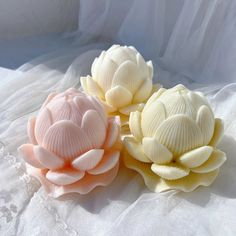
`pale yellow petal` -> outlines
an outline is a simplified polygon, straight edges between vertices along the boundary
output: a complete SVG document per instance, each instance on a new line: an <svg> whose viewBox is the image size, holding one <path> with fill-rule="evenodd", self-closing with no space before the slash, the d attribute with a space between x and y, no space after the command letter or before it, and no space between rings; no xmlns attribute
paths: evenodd
<svg viewBox="0 0 236 236"><path fill-rule="evenodd" d="M150 168L150 164L140 162L131 157L127 152L125 152L121 155L123 155L123 159L125 166L138 172L143 178L146 185L150 191L157 192L161 192L171 190L180 190L185 192L189 192L194 190L195 189L199 186L208 186L215 180L217 176L219 171L217 170L208 173L200 174L195 173L191 172L187 176L180 179L174 180L165 180L161 178L153 172L152 172Z"/></svg>
<svg viewBox="0 0 236 236"><path fill-rule="evenodd" d="M204 105L199 108L197 116L197 120L196 120L198 125L201 130L203 138L203 144L206 145L209 143L213 135L214 129L214 117L212 112L209 107L208 107Z"/></svg>
<svg viewBox="0 0 236 236"><path fill-rule="evenodd" d="M185 168L179 165L180 164L173 163L166 165L159 165L154 163L153 165L152 163L151 169L154 173L158 175L162 178L169 180L174 180L182 178L188 175L190 171L188 168Z"/></svg>
<svg viewBox="0 0 236 236"><path fill-rule="evenodd" d="M144 153L142 149L142 147L141 143L137 142L134 138L130 137L125 137L124 142L125 147L131 156L137 160L143 162L147 163L151 163L151 161Z"/></svg>
<svg viewBox="0 0 236 236"><path fill-rule="evenodd" d="M162 88L158 89L158 91L154 93L153 94L148 100L146 103L144 110L145 112L146 108L147 110L150 104L151 106L151 102L152 103L162 95L166 90L165 88ZM154 84L153 87L155 86Z"/></svg>
<svg viewBox="0 0 236 236"><path fill-rule="evenodd" d="M105 97L108 104L114 107L119 108L125 106L126 106L131 103L132 99L132 94L127 89L123 87L118 85L119 86L114 87L106 92Z"/></svg>
<svg viewBox="0 0 236 236"><path fill-rule="evenodd" d="M124 107L120 109L119 108L120 113L124 114L125 115L130 115L131 112L140 111L142 111L145 104L144 103L140 103L138 104L133 104L126 107Z"/></svg>
<svg viewBox="0 0 236 236"><path fill-rule="evenodd" d="M151 137L154 135L158 127L162 124L166 117L166 113L165 108L162 102L157 101L152 103L146 108L147 104L142 112L141 125L144 136Z"/></svg>
<svg viewBox="0 0 236 236"><path fill-rule="evenodd" d="M155 138L151 138L145 137L142 141L144 153L149 157L147 158L151 159L154 163L161 164L166 164L170 162L171 162L173 156L171 152L163 145L156 140Z"/></svg>
<svg viewBox="0 0 236 236"><path fill-rule="evenodd" d="M147 80L146 78L136 92L134 96L133 101L135 103L143 102L144 101L150 96L152 89L152 81L148 78Z"/></svg>
<svg viewBox="0 0 236 236"><path fill-rule="evenodd" d="M204 147L197 148L188 152L184 154L178 158L178 162L185 166L189 168L193 168L197 167L201 165L208 160L208 159L212 153L213 149L212 147L208 146L202 146Z"/></svg>
<svg viewBox="0 0 236 236"><path fill-rule="evenodd" d="M216 118L215 121L214 133L212 138L209 144L210 145L212 146L216 146L220 141L222 137L224 132L224 128L222 120L218 118Z"/></svg>
<svg viewBox="0 0 236 236"><path fill-rule="evenodd" d="M213 171L219 168L226 160L226 156L224 152L218 150L214 150L212 153L212 154L208 160L205 163L198 167L192 169L190 170L196 173L205 173Z"/></svg>
<svg viewBox="0 0 236 236"><path fill-rule="evenodd" d="M141 123L141 113L138 111L134 112L133 111L130 115L129 121L129 125L131 132L136 139L138 140L142 139L143 134L142 136Z"/></svg>
<svg viewBox="0 0 236 236"><path fill-rule="evenodd" d="M153 76L153 66L152 61L149 61L145 64L147 64L149 72L149 78L151 78L152 80Z"/></svg>
<svg viewBox="0 0 236 236"><path fill-rule="evenodd" d="M198 147L202 146L203 140L200 128L196 125L195 121L194 121L187 116L178 114L178 115L173 116L164 121L156 131L155 135L158 141L164 145L176 156L178 156L186 152Z"/></svg>

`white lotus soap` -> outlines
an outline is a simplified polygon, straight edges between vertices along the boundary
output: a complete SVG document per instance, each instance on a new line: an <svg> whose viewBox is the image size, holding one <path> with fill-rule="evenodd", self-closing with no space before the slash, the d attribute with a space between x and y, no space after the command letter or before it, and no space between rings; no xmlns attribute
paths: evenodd
<svg viewBox="0 0 236 236"><path fill-rule="evenodd" d="M201 185L208 186L214 181L219 171L220 166L226 161L225 153L215 148L223 133L223 128L222 121L214 116L212 109L206 99L201 93L190 91L182 85L178 85L170 89L166 89L162 88L150 97L142 111L137 111L130 114L129 124L132 135L124 139L125 146L124 159L125 165L129 168L135 170L141 174L148 188L153 191L160 192L172 189L181 190L187 192L191 191Z"/></svg>
<svg viewBox="0 0 236 236"><path fill-rule="evenodd" d="M142 110L146 101L150 97L154 90L156 91L159 85L153 86L152 77L153 79L153 66L151 61L145 62L141 54L132 46L126 46L114 45L106 51L102 52L99 57L94 60L91 70L91 76L83 77L80 78L83 89L88 93L97 96L103 104L107 113L113 115L119 115L121 118L122 125L126 125L128 122L130 112L138 110Z"/></svg>

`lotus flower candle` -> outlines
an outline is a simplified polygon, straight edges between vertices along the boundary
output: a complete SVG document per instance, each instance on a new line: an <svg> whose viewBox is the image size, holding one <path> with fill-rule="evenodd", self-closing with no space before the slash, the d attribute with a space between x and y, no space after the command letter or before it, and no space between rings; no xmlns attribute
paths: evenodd
<svg viewBox="0 0 236 236"><path fill-rule="evenodd" d="M24 159L28 164L27 166L28 172L38 178L49 194L53 197L58 197L66 193L75 192L82 194L86 194L98 185L105 186L111 183L117 174L119 163L119 158L121 145L119 131L119 117L110 118L108 119L102 106L96 98L74 89L70 89L65 92L57 94L51 94L43 105L39 113L37 118L30 119L28 125L28 134L32 143L24 144L18 149Z"/></svg>
<svg viewBox="0 0 236 236"><path fill-rule="evenodd" d="M213 182L217 175L220 167L226 160L225 153L217 149L216 146L220 139L223 133L223 127L220 119L215 118L211 108L207 101L202 94L190 91L182 85L177 85L176 87L167 90L162 88L149 99L142 112L137 111L131 113L129 123L132 136L126 137L124 141L126 149L124 159L126 166L139 172L142 176L148 188L153 191L159 192L172 189L182 190L186 192L191 191L200 185L208 186Z"/></svg>
<svg viewBox="0 0 236 236"><path fill-rule="evenodd" d="M81 84L84 90L90 94L97 96L103 104L107 113L113 115L118 115L121 117L122 125L127 125L130 112L138 110L141 111L146 101L150 96L154 89L152 82L153 74L153 68L151 60L146 63L140 53L133 47L113 45L109 50L103 51L99 57L94 60L91 70L92 76L81 77Z"/></svg>

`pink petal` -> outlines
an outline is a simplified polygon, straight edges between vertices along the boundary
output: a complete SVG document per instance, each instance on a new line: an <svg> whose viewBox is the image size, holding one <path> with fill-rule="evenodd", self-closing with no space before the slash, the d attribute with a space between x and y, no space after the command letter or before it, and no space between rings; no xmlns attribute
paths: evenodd
<svg viewBox="0 0 236 236"><path fill-rule="evenodd" d="M120 151L115 151L110 153L109 153L105 155L100 163L95 168L88 171L89 174L96 175L104 173L115 167L114 166L119 162Z"/></svg>
<svg viewBox="0 0 236 236"><path fill-rule="evenodd" d="M102 149L93 149L89 151L76 158L72 163L72 166L76 168L77 169L85 171L88 170L93 169L101 160L103 156L104 152L104 150Z"/></svg>
<svg viewBox="0 0 236 236"><path fill-rule="evenodd" d="M106 134L106 127L100 115L99 115L97 111L92 110L88 110L84 115L83 117L82 124L82 128L85 133L86 133L92 144L93 149L94 148L98 148L102 146L105 140Z"/></svg>
<svg viewBox="0 0 236 236"><path fill-rule="evenodd" d="M74 97L73 101L76 106L78 110L81 115L82 116L83 116L85 112L89 110L93 110L94 108L93 104L91 103L87 97L87 95L86 97L83 93L83 96L78 96Z"/></svg>
<svg viewBox="0 0 236 236"><path fill-rule="evenodd" d="M82 120L82 116L81 115L78 111L78 109L74 102L72 101L70 101L71 111L70 121L71 121L78 126L81 127Z"/></svg>
<svg viewBox="0 0 236 236"><path fill-rule="evenodd" d="M88 138L86 134L81 128L74 124L70 121L63 120L58 122L51 126L47 132L43 141L43 147L44 147L59 156L69 160L78 156L88 150L92 149L91 141Z"/></svg>
<svg viewBox="0 0 236 236"><path fill-rule="evenodd" d="M79 180L83 178L85 174L85 172L68 169L68 170L60 170L55 171L53 170L49 170L46 175L46 178L53 183L57 185L66 185L74 183Z"/></svg>
<svg viewBox="0 0 236 236"><path fill-rule="evenodd" d="M33 150L34 146L35 145L29 144L24 144L22 145L18 148L18 151L20 155L21 155L24 160L24 161L33 166L37 168L43 168L41 169L46 168L35 158Z"/></svg>
<svg viewBox="0 0 236 236"><path fill-rule="evenodd" d="M109 119L108 130L105 143L104 146L105 149L109 149L110 148L114 145L117 140L120 133L120 119L117 115L116 117L112 118Z"/></svg>
<svg viewBox="0 0 236 236"><path fill-rule="evenodd" d="M55 96L59 93L54 92L52 93L50 93L44 103L43 102L42 108L44 108Z"/></svg>
<svg viewBox="0 0 236 236"><path fill-rule="evenodd" d="M37 141L35 137L35 128L36 118L34 117L30 118L28 121L27 128L27 132L31 142L36 145L37 145Z"/></svg>
<svg viewBox="0 0 236 236"><path fill-rule="evenodd" d="M61 168L64 164L64 160L53 153L40 146L34 146L33 150L36 158L41 164L49 169L56 169Z"/></svg>
<svg viewBox="0 0 236 236"><path fill-rule="evenodd" d="M117 164L114 168L107 172L103 174L99 175L93 175L87 174L80 180L72 184L68 185L56 185L47 180L45 176L47 172L42 170L40 170L30 166L27 166L27 172L31 175L35 176L41 183L45 189L48 194L52 197L57 198L65 194L72 193L86 194L98 186L106 186L110 184L114 179L118 173L119 163L117 163Z"/></svg>
<svg viewBox="0 0 236 236"><path fill-rule="evenodd" d="M51 125L52 123L52 119L51 114L48 108L43 108L42 112L41 110L35 124L35 137L38 143L41 145L43 141L44 136Z"/></svg>
<svg viewBox="0 0 236 236"><path fill-rule="evenodd" d="M50 110L52 115L53 120L53 124L54 123L61 120L70 120L71 113L71 109L70 104L66 101L66 97L62 97L54 101L47 106Z"/></svg>

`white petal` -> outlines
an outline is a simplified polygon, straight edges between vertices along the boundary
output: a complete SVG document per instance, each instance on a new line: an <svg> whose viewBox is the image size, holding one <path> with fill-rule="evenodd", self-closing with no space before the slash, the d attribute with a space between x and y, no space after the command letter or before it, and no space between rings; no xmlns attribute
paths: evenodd
<svg viewBox="0 0 236 236"><path fill-rule="evenodd" d="M203 107L202 105L198 111L197 118L197 123L201 130L203 137L203 144L206 145L209 143L213 135L215 122L213 114L211 110L207 106L203 105Z"/></svg>
<svg viewBox="0 0 236 236"><path fill-rule="evenodd" d="M46 178L53 183L57 185L66 185L74 183L83 178L85 174L85 172L72 170L60 170L55 171L53 170L49 170L46 175Z"/></svg>
<svg viewBox="0 0 236 236"><path fill-rule="evenodd" d="M132 93L132 94L136 92L142 81L141 76L140 76L138 67L132 62L130 61L124 61L126 62L122 63L116 71L114 75L112 83L112 87L120 86L124 87Z"/></svg>
<svg viewBox="0 0 236 236"><path fill-rule="evenodd" d="M218 118L216 118L215 121L214 133L209 145L214 146L216 146L220 141L222 137L224 132L224 128L222 120Z"/></svg>
<svg viewBox="0 0 236 236"><path fill-rule="evenodd" d="M92 149L78 157L72 162L72 166L77 169L79 170L83 170L84 171L93 169L99 163L103 157L104 151L103 149Z"/></svg>
<svg viewBox="0 0 236 236"><path fill-rule="evenodd" d="M149 105L150 105L160 97L166 90L167 89L161 88L160 88L156 91L158 92L152 93L154 94L150 97L146 103L144 110L144 112L147 108L148 110ZM155 86L154 84L153 87Z"/></svg>
<svg viewBox="0 0 236 236"><path fill-rule="evenodd" d="M152 90L152 81L148 78L146 79L145 79L135 94L133 100L134 103L142 102L146 100L150 95Z"/></svg>
<svg viewBox="0 0 236 236"><path fill-rule="evenodd" d="M129 125L131 132L136 139L139 140L143 137L142 131L141 128L141 113L138 111L134 112L131 112L129 120Z"/></svg>
<svg viewBox="0 0 236 236"><path fill-rule="evenodd" d="M147 79L145 78L149 77L149 68L146 63L144 59L140 53L137 53L136 56L137 63L138 67L143 79Z"/></svg>
<svg viewBox="0 0 236 236"><path fill-rule="evenodd" d="M53 153L49 151L42 147L38 146L34 146L34 148L33 148L35 156L40 163L44 166L49 169L56 169L61 168L64 164L64 160Z"/></svg>
<svg viewBox="0 0 236 236"><path fill-rule="evenodd" d="M82 127L83 131L87 134L87 136L92 144L93 149L94 148L98 148L101 147L104 143L106 136L106 127L104 123L104 121L97 111L91 110L89 110L84 114L82 122Z"/></svg>
<svg viewBox="0 0 236 236"><path fill-rule="evenodd" d="M152 80L153 76L153 66L152 61L149 61L146 63L149 69L149 78L151 78Z"/></svg>
<svg viewBox="0 0 236 236"><path fill-rule="evenodd" d="M186 153L179 157L178 162L185 166L189 168L193 168L197 167L201 165L208 160L208 159L212 153L213 149L212 147L208 146L202 146L204 147L197 148L193 150Z"/></svg>
<svg viewBox="0 0 236 236"><path fill-rule="evenodd" d="M116 64L109 56L105 56L99 68L98 67L97 75L96 73L97 79L96 77L97 82L104 92L108 91L111 87L112 82L113 78L114 75L117 69L117 65Z"/></svg>
<svg viewBox="0 0 236 236"><path fill-rule="evenodd" d="M95 168L88 171L88 173L93 174L91 175L96 175L104 173L115 167L119 160L120 153L119 151L116 151L106 154L105 155L101 161Z"/></svg>
<svg viewBox="0 0 236 236"><path fill-rule="evenodd" d="M151 163L151 161L144 153L142 149L142 145L133 138L129 137L125 137L124 142L124 144L127 150L132 157L139 161L147 163Z"/></svg>
<svg viewBox="0 0 236 236"><path fill-rule="evenodd" d="M163 145L156 140L155 138L150 138L146 137L142 139L144 153L149 157L147 158L151 159L154 163L161 164L166 164L170 162L171 162L173 156L171 152Z"/></svg>
<svg viewBox="0 0 236 236"><path fill-rule="evenodd" d="M212 154L208 160L203 164L202 165L190 170L196 173L205 173L213 171L219 168L226 160L226 156L224 152L218 150L214 150Z"/></svg>
<svg viewBox="0 0 236 236"><path fill-rule="evenodd" d="M132 99L132 95L129 90L121 86L116 86L106 92L105 97L108 104L116 108L118 108L126 106L131 103Z"/></svg>
<svg viewBox="0 0 236 236"><path fill-rule="evenodd" d="M160 176L162 178L169 180L173 180L182 178L188 175L190 171L189 169L182 167L181 166L177 164L165 165L152 164L151 168L153 172Z"/></svg>

